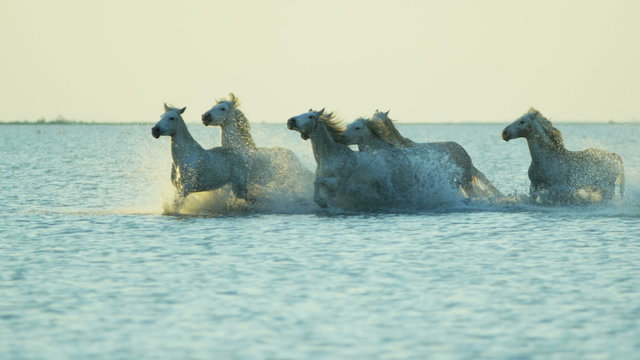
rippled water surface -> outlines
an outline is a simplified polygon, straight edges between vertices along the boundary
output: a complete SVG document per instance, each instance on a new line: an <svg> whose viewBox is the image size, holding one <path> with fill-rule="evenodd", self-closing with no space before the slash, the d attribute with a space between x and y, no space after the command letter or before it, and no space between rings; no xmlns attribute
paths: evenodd
<svg viewBox="0 0 640 360"><path fill-rule="evenodd" d="M340 358L347 359L405 358L420 359L640 359L640 162L637 143L640 125L559 125L569 149L598 146L622 155L627 175L627 199L606 205L583 207L543 207L517 203L506 205L460 204L414 213L332 213L305 205L280 207L203 216L162 216L163 204L171 194L169 139L152 139L149 126L129 125L0 126L0 193L0 359L67 359L71 358L154 359ZM405 125L399 129L417 141L455 140L465 146L477 165L505 194L527 192L529 156L524 139L505 143L498 138L502 125ZM309 169L315 167L309 144L282 125L254 125L253 133L259 146L282 146L294 150ZM213 130L194 123L189 125L196 139L208 148L219 141Z"/></svg>

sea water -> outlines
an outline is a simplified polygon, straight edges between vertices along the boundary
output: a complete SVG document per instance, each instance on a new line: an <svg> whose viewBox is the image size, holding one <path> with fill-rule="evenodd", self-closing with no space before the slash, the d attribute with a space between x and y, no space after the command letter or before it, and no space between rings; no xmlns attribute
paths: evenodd
<svg viewBox="0 0 640 360"><path fill-rule="evenodd" d="M0 133L0 359L250 359L255 358L314 359L640 359L640 158L637 147L640 125L606 124L558 124L571 151L596 146L622 155L627 179L627 198L607 205L549 207L522 203L498 204L461 202L413 212L354 212L324 211L311 204L274 203L257 211L225 211L196 216L168 216L162 214L171 195L169 138L152 139L149 125L2 125ZM417 142L455 140L467 149L475 164L503 193L517 196L528 192L529 155L525 140L501 141L501 124L470 125L405 125L398 128ZM311 171L315 166L310 144L283 124L252 126L257 145L291 148ZM217 131L193 122L189 126L195 138L206 148L220 143ZM196 194L193 201L207 201L206 194Z"/></svg>

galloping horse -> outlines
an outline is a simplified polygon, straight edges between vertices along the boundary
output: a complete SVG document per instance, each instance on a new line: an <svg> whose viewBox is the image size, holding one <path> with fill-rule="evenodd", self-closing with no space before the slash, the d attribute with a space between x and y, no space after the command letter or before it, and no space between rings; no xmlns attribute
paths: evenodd
<svg viewBox="0 0 640 360"><path fill-rule="evenodd" d="M355 152L343 143L342 134L343 128L331 113L325 114L323 109L319 111L310 111L293 117L287 121L288 128L299 132L304 140L310 139L314 156L317 164L314 183L314 201L321 207L333 206L338 207L369 206L383 205L389 201L392 191L389 177L383 172L378 172L380 160L362 153Z"/></svg>
<svg viewBox="0 0 640 360"><path fill-rule="evenodd" d="M431 156L435 153L446 158L447 162L461 169L460 178L456 180L466 196L480 196L486 198L499 198L503 196L499 190L474 166L469 155L463 147L455 142L439 142L417 143L402 136L388 116L388 112L376 111L370 119L360 118L348 125L343 135L347 143L351 145L358 145L359 151L371 151L377 149L386 148L390 146L414 149L423 156Z"/></svg>
<svg viewBox="0 0 640 360"><path fill-rule="evenodd" d="M402 156L392 156L396 152L403 155L406 150L399 148L370 152L353 151L345 142L342 136L344 129L332 114L325 114L323 110L311 111L290 118L287 123L289 129L300 132L302 139L311 139L312 149L317 165L314 184L314 200L322 207L328 206L358 208L388 208L433 206L441 203L460 200L457 191L447 183L437 174L432 174L418 162L410 161L402 161Z"/></svg>
<svg viewBox="0 0 640 360"><path fill-rule="evenodd" d="M278 147L270 148L257 148L250 132L250 123L239 108L240 103L234 94L230 94L228 99L221 99L208 111L202 115L202 121L205 126L219 126L221 130L221 144L223 148L231 149L239 154L246 161L249 171L249 182L261 185L268 185L291 189L292 186L304 186L313 182L313 175L308 169L304 167L295 154L290 150Z"/></svg>
<svg viewBox="0 0 640 360"><path fill-rule="evenodd" d="M192 137L181 115L187 108L178 109L164 104L165 113L151 130L153 137L171 136L171 151L173 162L171 180L176 189L176 198L175 205L179 206L190 193L213 190L220 188L227 184L231 184L232 190L236 197L248 200L247 181L247 170L239 156L228 149L220 147L206 150L199 145Z"/></svg>
<svg viewBox="0 0 640 360"><path fill-rule="evenodd" d="M531 182L530 189L531 196L537 200L556 202L570 202L581 201L581 192L588 192L598 194L605 200L611 200L615 195L615 187L618 183L620 197L624 196L624 175L623 162L620 155L595 148L591 148L580 151L570 151L565 148L562 135L537 109L531 108L526 113L505 128L502 132L502 138L506 141L524 136L527 141L531 157L531 163L528 171L528 175Z"/></svg>

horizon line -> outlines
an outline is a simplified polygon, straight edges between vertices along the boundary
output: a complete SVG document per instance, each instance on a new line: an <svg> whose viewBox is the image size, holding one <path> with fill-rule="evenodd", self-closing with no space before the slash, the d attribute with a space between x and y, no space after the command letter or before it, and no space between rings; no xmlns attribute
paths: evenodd
<svg viewBox="0 0 640 360"><path fill-rule="evenodd" d="M0 120L0 125L152 125L156 122L122 121L110 121L106 122L94 121L58 120L57 120L38 120L34 121L26 120L12 121ZM401 122L395 121L395 125L447 125L458 124L463 125L486 124L506 124L511 123L513 119L505 121L452 121L448 122L442 121L435 121L431 122L427 121L417 122ZM633 119L624 121L620 120L558 120L552 122L556 124L640 124L640 119ZM260 122L250 122L251 124L264 125L278 125L286 122L272 122L262 121ZM195 124L200 122L184 122L187 124Z"/></svg>

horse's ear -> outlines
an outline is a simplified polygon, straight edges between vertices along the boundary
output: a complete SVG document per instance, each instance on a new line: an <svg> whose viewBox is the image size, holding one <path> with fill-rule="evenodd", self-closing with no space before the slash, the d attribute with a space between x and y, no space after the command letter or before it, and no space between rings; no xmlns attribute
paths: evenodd
<svg viewBox="0 0 640 360"><path fill-rule="evenodd" d="M528 111L527 113L530 114L538 114L539 112L538 110L531 106Z"/></svg>
<svg viewBox="0 0 640 360"><path fill-rule="evenodd" d="M384 114L386 114L384 115L388 117L388 115L390 111L391 110L387 110Z"/></svg>
<svg viewBox="0 0 640 360"><path fill-rule="evenodd" d="M185 112L186 108L186 107L181 108L183 109L179 109L179 114L183 114Z"/></svg>
<svg viewBox="0 0 640 360"><path fill-rule="evenodd" d="M234 105L237 101L237 98L234 93L230 92L232 93L229 93L229 98L231 103L232 102Z"/></svg>
<svg viewBox="0 0 640 360"><path fill-rule="evenodd" d="M309 108L308 112L312 112L314 110L311 108Z"/></svg>
<svg viewBox="0 0 640 360"><path fill-rule="evenodd" d="M324 112L325 108L322 108L322 109L318 111L318 115L322 115Z"/></svg>
<svg viewBox="0 0 640 360"><path fill-rule="evenodd" d="M169 110L169 106L165 103L164 102L163 107L165 112L167 112Z"/></svg>

